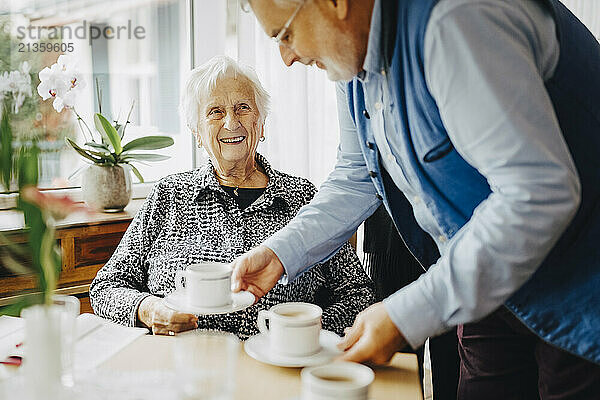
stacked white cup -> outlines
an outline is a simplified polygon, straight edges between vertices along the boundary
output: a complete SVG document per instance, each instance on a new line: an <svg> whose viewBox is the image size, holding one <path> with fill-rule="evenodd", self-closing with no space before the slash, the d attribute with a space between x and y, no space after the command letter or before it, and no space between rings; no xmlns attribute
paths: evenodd
<svg viewBox="0 0 600 400"><path fill-rule="evenodd" d="M374 379L374 372L368 367L357 363L345 362L335 362L330 364L307 368L304 368L301 373L302 389L302 395L300 400L336 400L340 399L349 400L368 400L368 395L369 387Z"/></svg>

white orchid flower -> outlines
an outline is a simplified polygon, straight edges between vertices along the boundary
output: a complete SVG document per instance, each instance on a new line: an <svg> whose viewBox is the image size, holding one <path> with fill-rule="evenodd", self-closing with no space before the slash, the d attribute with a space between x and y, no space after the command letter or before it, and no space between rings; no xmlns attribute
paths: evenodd
<svg viewBox="0 0 600 400"><path fill-rule="evenodd" d="M17 70L3 73L0 77L0 99L4 100L6 96L11 95L13 99L14 112L17 113L21 107L26 97L31 96L31 78L28 72L30 68L28 63L23 63L21 67L21 71Z"/></svg>
<svg viewBox="0 0 600 400"><path fill-rule="evenodd" d="M50 98L54 98L53 106L57 112L61 112L64 107L64 103L62 99L69 89L69 86L61 66L57 63L51 66L50 68L46 67L39 73L40 83L37 88L39 94L44 101Z"/></svg>
<svg viewBox="0 0 600 400"><path fill-rule="evenodd" d="M26 94L22 92L18 92L14 97L14 110L15 114L17 114L22 106L26 96Z"/></svg>
<svg viewBox="0 0 600 400"><path fill-rule="evenodd" d="M21 71L25 74L29 74L31 69L31 68L30 64L26 61L24 61L21 65Z"/></svg>
<svg viewBox="0 0 600 400"><path fill-rule="evenodd" d="M79 93L78 94L79 91L75 89L71 89L73 90L68 90L65 94L65 95L60 98L64 107L71 108L75 106L76 100Z"/></svg>
<svg viewBox="0 0 600 400"><path fill-rule="evenodd" d="M69 90L75 90L78 92L82 90L82 89L86 87L86 82L82 74L78 71L74 69L68 69L64 72L69 86Z"/></svg>
<svg viewBox="0 0 600 400"><path fill-rule="evenodd" d="M3 74L0 74L0 98L2 98L9 90L9 85L8 72L4 72Z"/></svg>
<svg viewBox="0 0 600 400"><path fill-rule="evenodd" d="M57 60L56 65L58 65L62 71L65 71L71 67L74 66L75 62L74 58L69 55L64 54L59 56Z"/></svg>
<svg viewBox="0 0 600 400"><path fill-rule="evenodd" d="M65 106L64 102L62 97L56 96L53 102L53 107L57 112L61 112Z"/></svg>
<svg viewBox="0 0 600 400"><path fill-rule="evenodd" d="M82 75L75 67L75 60L72 56L66 55L60 55L56 63L49 68L47 67L39 72L40 84L37 91L43 100L54 98L53 106L58 113L65 107L69 108L74 107L77 96L86 85L85 79Z"/></svg>
<svg viewBox="0 0 600 400"><path fill-rule="evenodd" d="M67 84L62 74L54 64L51 68L46 67L39 73L40 83L37 88L39 94L44 101L51 97L53 98L64 95L68 89Z"/></svg>

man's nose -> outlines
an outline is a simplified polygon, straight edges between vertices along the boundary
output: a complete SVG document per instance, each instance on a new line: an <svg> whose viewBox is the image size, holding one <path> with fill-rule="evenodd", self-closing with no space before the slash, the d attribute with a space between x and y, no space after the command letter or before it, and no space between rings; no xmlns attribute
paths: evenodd
<svg viewBox="0 0 600 400"><path fill-rule="evenodd" d="M225 122L224 126L226 130L232 131L236 131L240 125L240 121L235 113L227 113L226 117L225 118Z"/></svg>
<svg viewBox="0 0 600 400"><path fill-rule="evenodd" d="M299 60L299 57L290 48L280 44L279 47L281 57L285 65L289 67L295 62Z"/></svg>

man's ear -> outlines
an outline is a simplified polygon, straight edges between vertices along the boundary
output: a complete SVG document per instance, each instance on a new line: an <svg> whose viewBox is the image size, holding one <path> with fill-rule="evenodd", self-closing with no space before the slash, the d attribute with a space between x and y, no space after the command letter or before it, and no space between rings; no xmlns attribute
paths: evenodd
<svg viewBox="0 0 600 400"><path fill-rule="evenodd" d="M350 0L327 0L328 6L329 7L334 11L336 16L339 20L343 20L347 18L348 14L348 1Z"/></svg>

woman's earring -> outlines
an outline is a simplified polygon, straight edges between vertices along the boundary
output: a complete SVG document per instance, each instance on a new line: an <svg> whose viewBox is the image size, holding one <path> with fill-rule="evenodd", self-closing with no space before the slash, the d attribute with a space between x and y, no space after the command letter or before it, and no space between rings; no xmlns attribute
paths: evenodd
<svg viewBox="0 0 600 400"><path fill-rule="evenodd" d="M261 136L261 139L260 137L259 141L264 142L266 138L264 137L266 136Z"/></svg>

